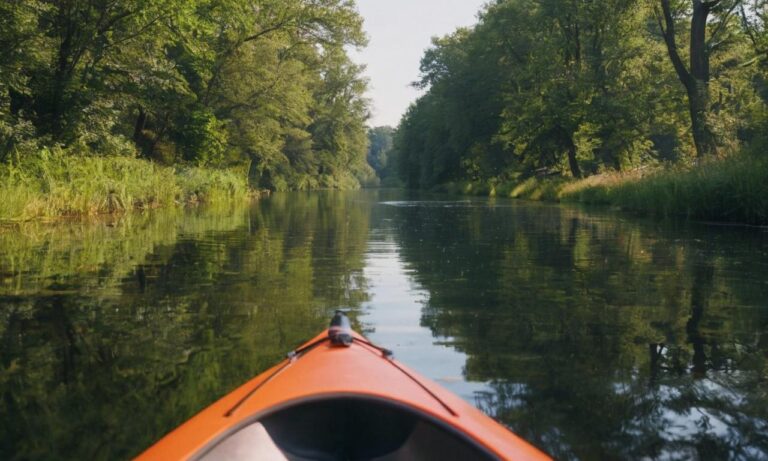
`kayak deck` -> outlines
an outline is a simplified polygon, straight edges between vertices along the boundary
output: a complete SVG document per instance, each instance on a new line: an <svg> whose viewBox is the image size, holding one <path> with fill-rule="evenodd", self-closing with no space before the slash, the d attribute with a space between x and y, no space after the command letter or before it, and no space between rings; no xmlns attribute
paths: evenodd
<svg viewBox="0 0 768 461"><path fill-rule="evenodd" d="M416 460L449 460L476 459L542 460L550 458L457 396L393 359L391 352L369 343L364 337L351 331L336 342L334 326L290 354L286 359L222 398L177 428L139 456L139 460L174 460L178 459L244 461L249 460L379 460L383 461Z"/></svg>

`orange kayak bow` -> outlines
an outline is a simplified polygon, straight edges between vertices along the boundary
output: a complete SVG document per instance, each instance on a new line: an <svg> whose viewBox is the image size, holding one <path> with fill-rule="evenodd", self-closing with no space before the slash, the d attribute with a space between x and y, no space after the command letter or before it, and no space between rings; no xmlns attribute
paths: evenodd
<svg viewBox="0 0 768 461"><path fill-rule="evenodd" d="M288 460L292 461L315 460L462 460L466 459L545 460L549 457L443 387L421 376L395 360L390 352L369 342L362 336L352 331L345 315L337 311L329 329L289 354L286 359L222 398L167 435L137 458L142 461L157 460Z"/></svg>

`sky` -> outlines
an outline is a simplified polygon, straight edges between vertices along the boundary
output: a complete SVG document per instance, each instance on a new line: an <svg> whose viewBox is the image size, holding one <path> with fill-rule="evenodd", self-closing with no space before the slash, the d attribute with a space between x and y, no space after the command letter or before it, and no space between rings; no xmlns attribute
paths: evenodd
<svg viewBox="0 0 768 461"><path fill-rule="evenodd" d="M370 126L390 125L397 126L401 116L421 92L409 85L419 78L419 63L425 49L430 46L432 37L445 35L454 31L457 27L470 26L476 23L476 14L488 0L357 0L358 8L365 21L365 29L369 39L368 48L351 52L354 62L368 66L365 74L369 79L368 97L372 100L372 117L368 122Z"/></svg>

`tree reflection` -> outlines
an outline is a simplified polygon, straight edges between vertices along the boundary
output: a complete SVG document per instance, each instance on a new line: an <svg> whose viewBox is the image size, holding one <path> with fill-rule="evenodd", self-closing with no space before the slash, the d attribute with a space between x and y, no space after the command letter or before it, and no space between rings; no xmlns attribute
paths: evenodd
<svg viewBox="0 0 768 461"><path fill-rule="evenodd" d="M768 298L767 248L761 234L749 229L713 229L695 225L679 228L559 207L523 205L511 207L414 207L398 209L398 237L406 263L414 269L413 278L430 293L421 321L438 336L451 338L455 347L468 355L465 371L468 380L489 382L493 392L476 395L476 405L560 459L739 459L768 458L768 385L766 330L768 315L764 300Z"/></svg>
<svg viewBox="0 0 768 461"><path fill-rule="evenodd" d="M222 395L280 359L284 353L316 333L326 324L328 311L339 306L357 307L367 298L363 269L370 208L357 204L343 194L283 195L247 208L133 215L120 222L40 226L0 234L0 317L0 414L0 459L122 459L130 457Z"/></svg>

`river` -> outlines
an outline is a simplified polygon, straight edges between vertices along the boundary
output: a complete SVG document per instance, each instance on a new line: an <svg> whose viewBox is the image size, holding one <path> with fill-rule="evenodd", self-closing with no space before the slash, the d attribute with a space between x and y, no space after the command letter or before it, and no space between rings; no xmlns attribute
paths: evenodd
<svg viewBox="0 0 768 461"><path fill-rule="evenodd" d="M447 387L559 459L768 459L768 231L763 229L642 220L618 212L503 200L412 196L400 191L375 191L278 194L255 203L221 209L164 210L88 222L34 223L0 229L0 459L127 459L237 385L261 371L325 326L334 308L348 308L357 328L394 351L397 358Z"/></svg>

